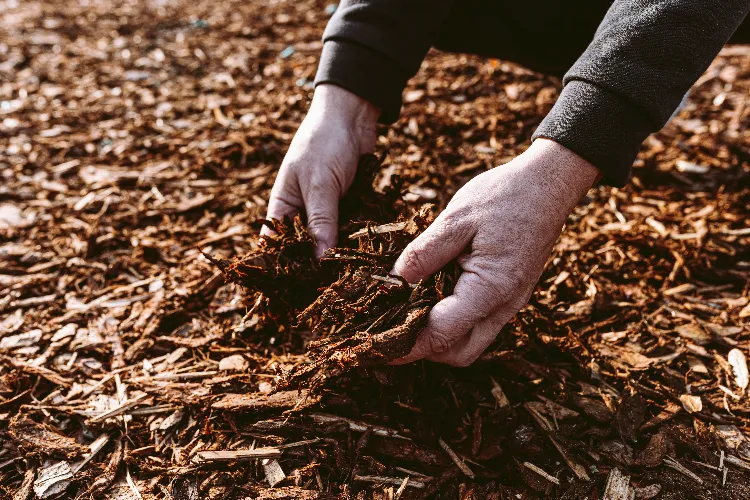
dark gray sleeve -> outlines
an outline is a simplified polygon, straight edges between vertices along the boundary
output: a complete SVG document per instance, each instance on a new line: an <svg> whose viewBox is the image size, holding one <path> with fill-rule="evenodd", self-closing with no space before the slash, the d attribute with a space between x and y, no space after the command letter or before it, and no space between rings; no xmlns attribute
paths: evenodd
<svg viewBox="0 0 750 500"><path fill-rule="evenodd" d="M650 133L657 131L665 124L691 86L708 66L750 10L750 0L615 0L586 51L565 75L564 88L557 102L534 134L534 138L542 137L551 139L569 148L599 168L604 174L606 183L622 185L628 181L632 164L641 144Z"/></svg>
<svg viewBox="0 0 750 500"><path fill-rule="evenodd" d="M401 105L401 94L407 82L418 70L454 0L343 0L329 22L323 36L324 44L315 84L328 83L339 85L367 100L381 109L381 122L388 123L395 121L398 117Z"/></svg>

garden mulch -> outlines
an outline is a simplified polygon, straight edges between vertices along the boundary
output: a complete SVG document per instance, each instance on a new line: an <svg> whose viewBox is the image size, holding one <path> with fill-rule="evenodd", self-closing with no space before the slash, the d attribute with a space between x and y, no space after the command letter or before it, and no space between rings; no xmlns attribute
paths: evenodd
<svg viewBox="0 0 750 500"><path fill-rule="evenodd" d="M353 195L343 201L340 245L320 263L311 258L312 243L300 221L276 221L276 235L260 239L259 230L276 170L310 100L322 31L334 7L326 2L135 0L1 1L0 18L0 498L213 499L444 499L579 498L744 499L750 497L750 401L747 393L750 334L750 46L728 46L696 84L675 119L644 143L627 188L596 187L572 214L530 302L501 332L489 350L469 369L425 363L389 367L386 362L407 352L432 305L451 289L453 267L415 287L387 274L400 249L429 223L461 185L475 175L508 161L528 146L530 136L559 93L560 82L502 61L432 51L404 94L405 107L400 121L379 131L377 159L365 158Z"/></svg>

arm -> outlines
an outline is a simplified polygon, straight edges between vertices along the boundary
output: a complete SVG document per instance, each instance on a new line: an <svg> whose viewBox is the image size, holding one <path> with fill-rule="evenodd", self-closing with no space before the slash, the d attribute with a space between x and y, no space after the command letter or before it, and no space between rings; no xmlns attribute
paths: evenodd
<svg viewBox="0 0 750 500"><path fill-rule="evenodd" d="M376 122L394 122L400 110L401 93L407 81L418 69L432 42L432 36L451 4L450 0L344 0L326 29L324 47L316 80L316 89L308 113L296 134L283 161L272 189L267 212L268 218L279 218L305 211L309 231L316 238L318 256L335 244L337 236L339 200L352 183L360 155L373 152L376 141Z"/></svg>
<svg viewBox="0 0 750 500"><path fill-rule="evenodd" d="M343 0L327 26L323 36L324 44L315 84L332 84L342 87L382 109L380 122L391 123L397 119L401 105L401 94L407 82L418 70L452 4L453 0Z"/></svg>
<svg viewBox="0 0 750 500"><path fill-rule="evenodd" d="M642 143L649 134L659 130L667 121L685 94L708 66L750 10L750 0L616 0L605 17L588 48L563 78L565 86L556 104L535 133L534 138L549 138L567 147L603 171L606 182L621 186L627 182L632 164Z"/></svg>
<svg viewBox="0 0 750 500"><path fill-rule="evenodd" d="M616 0L587 50L567 74L562 94L535 134L536 140L528 150L504 166L485 172L461 188L433 224L404 250L393 270L414 283L457 257L463 272L452 295L439 302L430 313L426 328L420 335L411 353L395 363L409 362L423 358L459 366L471 364L492 343L500 329L528 301L568 215L602 171L609 183L624 184L640 145L648 134L661 128L688 89L710 63L750 9L748 0Z"/></svg>

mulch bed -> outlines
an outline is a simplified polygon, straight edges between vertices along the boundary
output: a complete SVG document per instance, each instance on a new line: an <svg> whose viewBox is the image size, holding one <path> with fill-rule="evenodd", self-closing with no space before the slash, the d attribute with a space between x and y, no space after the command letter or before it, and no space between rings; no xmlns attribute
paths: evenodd
<svg viewBox="0 0 750 500"><path fill-rule="evenodd" d="M571 216L532 299L475 365L462 369L422 362L392 368L385 363L407 351L431 306L449 289L456 272L449 270L415 288L387 275L396 255L468 179L519 154L559 93L559 82L501 61L433 52L406 91L403 118L380 134L378 156L344 204L340 244L320 265L309 258L312 246L300 221L276 221L277 235L262 242L257 233L275 172L309 102L322 31L333 7L325 2L47 1L5 2L0 14L0 498L184 499L448 499L583 498L744 499L750 497L750 458L747 354L750 341L750 46L728 47L695 86L686 105L665 129L645 141L631 183L626 189L595 188Z"/></svg>

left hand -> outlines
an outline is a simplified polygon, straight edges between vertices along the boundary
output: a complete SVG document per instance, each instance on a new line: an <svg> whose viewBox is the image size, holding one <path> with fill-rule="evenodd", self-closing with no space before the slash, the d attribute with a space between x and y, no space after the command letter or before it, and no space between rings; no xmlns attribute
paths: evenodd
<svg viewBox="0 0 750 500"><path fill-rule="evenodd" d="M500 330L528 301L568 216L600 175L598 169L562 145L546 139L537 139L528 150L507 164L479 175L462 187L428 229L408 245L395 264L394 272L413 284L439 270L456 257L463 271L452 294L441 301L431 310L427 325L410 353L392 364L402 364L425 358L455 366L469 366L493 342Z"/></svg>

